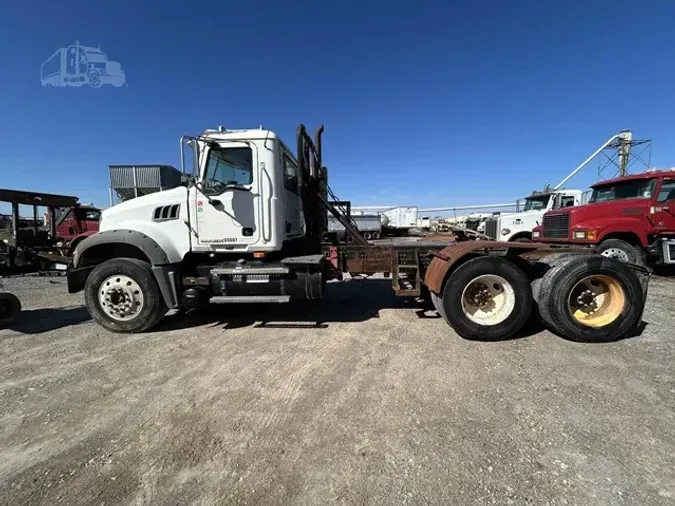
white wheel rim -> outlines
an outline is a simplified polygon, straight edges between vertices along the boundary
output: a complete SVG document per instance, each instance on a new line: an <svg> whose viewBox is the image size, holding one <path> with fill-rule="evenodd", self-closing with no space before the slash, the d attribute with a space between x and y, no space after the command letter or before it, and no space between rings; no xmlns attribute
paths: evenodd
<svg viewBox="0 0 675 506"><path fill-rule="evenodd" d="M511 315L515 307L515 291L512 285L499 275L487 274L476 277L467 284L462 293L461 299L462 309L466 317L473 322L485 326L492 326L503 322Z"/></svg>
<svg viewBox="0 0 675 506"><path fill-rule="evenodd" d="M629 260L628 255L625 251L618 248L608 248L601 253L601 255L606 257L613 258L626 262L630 261Z"/></svg>
<svg viewBox="0 0 675 506"><path fill-rule="evenodd" d="M119 274L109 277L102 282L98 289L99 303L106 315L115 320L122 321L126 321L131 319L138 315L143 308L144 304L144 297L143 292L137 282L128 276Z"/></svg>

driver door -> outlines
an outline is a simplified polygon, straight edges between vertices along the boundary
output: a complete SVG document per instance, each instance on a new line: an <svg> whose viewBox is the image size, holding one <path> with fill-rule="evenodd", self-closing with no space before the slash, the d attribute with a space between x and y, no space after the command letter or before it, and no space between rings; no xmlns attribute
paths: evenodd
<svg viewBox="0 0 675 506"><path fill-rule="evenodd" d="M654 228L656 232L675 231L675 179L663 179L654 204Z"/></svg>
<svg viewBox="0 0 675 506"><path fill-rule="evenodd" d="M207 148L204 176L201 183L195 187L194 209L195 229L197 244L201 249L207 249L215 251L242 250L248 246L257 243L260 237L260 199L257 151L254 143L235 143L229 142L217 148Z"/></svg>

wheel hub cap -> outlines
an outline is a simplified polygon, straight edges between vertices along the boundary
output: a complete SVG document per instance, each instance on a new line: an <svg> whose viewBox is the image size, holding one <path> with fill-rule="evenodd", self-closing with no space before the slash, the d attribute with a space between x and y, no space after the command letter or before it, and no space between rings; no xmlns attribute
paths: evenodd
<svg viewBox="0 0 675 506"><path fill-rule="evenodd" d="M626 304L626 296L622 285L614 278L604 275L591 275L578 282L571 291L568 304L570 313L579 323L592 327L603 327L615 321L621 314Z"/></svg>
<svg viewBox="0 0 675 506"><path fill-rule="evenodd" d="M116 320L123 321L128 320L136 316L142 310L144 303L144 297L141 289L137 282L128 276L124 275L116 275L108 278L102 282L99 288L99 302L102 309L108 316Z"/></svg>
<svg viewBox="0 0 675 506"><path fill-rule="evenodd" d="M600 253L604 256L611 258L615 258L622 261L627 262L629 261L628 254L624 251L620 249L616 248L610 248Z"/></svg>
<svg viewBox="0 0 675 506"><path fill-rule="evenodd" d="M499 324L511 315L515 307L515 290L505 279L499 276L490 274L479 276L470 282L463 291L461 301L464 314L475 323L488 326Z"/></svg>

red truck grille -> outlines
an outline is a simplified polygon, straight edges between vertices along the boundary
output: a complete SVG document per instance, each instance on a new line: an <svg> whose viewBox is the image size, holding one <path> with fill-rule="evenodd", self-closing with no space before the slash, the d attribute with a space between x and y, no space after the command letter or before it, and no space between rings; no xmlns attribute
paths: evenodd
<svg viewBox="0 0 675 506"><path fill-rule="evenodd" d="M560 214L558 215L545 215L543 218L543 224L542 229L544 238L565 239L569 238L569 214Z"/></svg>

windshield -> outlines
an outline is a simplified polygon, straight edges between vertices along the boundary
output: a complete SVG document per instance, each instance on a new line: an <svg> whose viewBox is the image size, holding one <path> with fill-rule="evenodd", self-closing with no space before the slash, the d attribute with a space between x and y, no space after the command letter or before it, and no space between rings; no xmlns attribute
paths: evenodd
<svg viewBox="0 0 675 506"><path fill-rule="evenodd" d="M590 203L611 201L624 199L637 198L650 198L653 192L655 180L630 180L626 181L622 181L611 184L599 186L593 189L592 195L589 201Z"/></svg>
<svg viewBox="0 0 675 506"><path fill-rule="evenodd" d="M248 185L252 183L252 150L248 147L227 147L223 148L214 148L210 150L206 174L206 179L229 185Z"/></svg>
<svg viewBox="0 0 675 506"><path fill-rule="evenodd" d="M78 220L93 221L100 221L101 210L95 209L78 209L75 211L75 215Z"/></svg>
<svg viewBox="0 0 675 506"><path fill-rule="evenodd" d="M530 197L526 197L526 202L524 207L524 211L530 211L541 210L546 209L550 199L551 195L540 195L542 196Z"/></svg>

